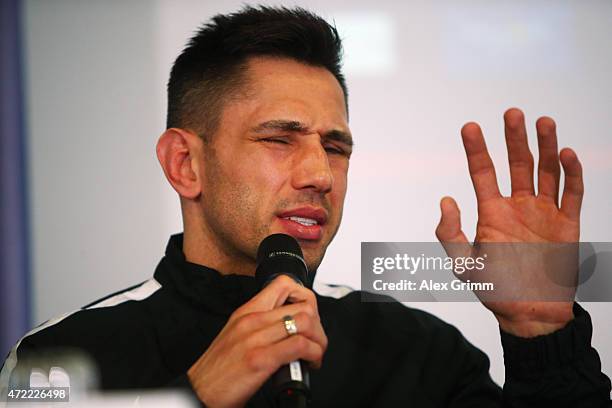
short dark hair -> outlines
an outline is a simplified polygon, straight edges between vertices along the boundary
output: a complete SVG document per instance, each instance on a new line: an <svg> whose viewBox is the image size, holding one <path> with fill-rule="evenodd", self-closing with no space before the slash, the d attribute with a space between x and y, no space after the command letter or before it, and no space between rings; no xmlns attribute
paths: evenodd
<svg viewBox="0 0 612 408"><path fill-rule="evenodd" d="M344 94L346 106L348 112L348 93L344 77L341 71L342 53L342 44L336 28L320 17L302 8L293 8L260 6L256 7L248 6L235 13L215 16L198 30L175 61L171 71L168 88L167 128L178 127L191 129L207 140L217 129L224 102L246 84L245 68L250 57L263 56L289 58L309 65L322 67L331 72L338 81Z"/></svg>

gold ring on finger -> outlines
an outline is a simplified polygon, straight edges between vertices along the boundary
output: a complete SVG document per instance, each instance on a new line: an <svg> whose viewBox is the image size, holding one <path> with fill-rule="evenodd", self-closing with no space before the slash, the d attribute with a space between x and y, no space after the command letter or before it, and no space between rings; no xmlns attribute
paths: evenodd
<svg viewBox="0 0 612 408"><path fill-rule="evenodd" d="M283 323L288 335L292 335L297 334L298 331L297 326L295 320L292 315L288 315L284 317L283 318Z"/></svg>

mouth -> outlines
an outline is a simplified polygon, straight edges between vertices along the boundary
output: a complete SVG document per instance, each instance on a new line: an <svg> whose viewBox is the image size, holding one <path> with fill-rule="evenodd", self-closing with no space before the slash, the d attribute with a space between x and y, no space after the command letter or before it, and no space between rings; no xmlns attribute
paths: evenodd
<svg viewBox="0 0 612 408"><path fill-rule="evenodd" d="M323 208L305 207L301 207L281 213L277 215L285 232L297 239L309 241L320 240L322 236L323 228L327 221L327 213Z"/></svg>
<svg viewBox="0 0 612 408"><path fill-rule="evenodd" d="M318 225L318 221L314 219L296 216L292 216L288 217L283 217L282 219L286 220L290 220L298 223L304 226L309 226Z"/></svg>

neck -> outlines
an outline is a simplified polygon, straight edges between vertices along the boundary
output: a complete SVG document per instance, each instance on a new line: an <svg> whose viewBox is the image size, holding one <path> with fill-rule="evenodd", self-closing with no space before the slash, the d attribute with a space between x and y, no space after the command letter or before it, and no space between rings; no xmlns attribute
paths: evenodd
<svg viewBox="0 0 612 408"><path fill-rule="evenodd" d="M216 270L223 275L232 274L254 276L256 267L255 261L241 254L228 253L225 246L210 237L214 236L208 231L202 228L191 226L184 222L183 252L187 261L193 263L209 267Z"/></svg>

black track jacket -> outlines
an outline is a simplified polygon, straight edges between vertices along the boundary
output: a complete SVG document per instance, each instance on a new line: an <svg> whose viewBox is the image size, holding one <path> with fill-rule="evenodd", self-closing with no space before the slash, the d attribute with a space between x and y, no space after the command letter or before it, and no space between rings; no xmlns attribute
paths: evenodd
<svg viewBox="0 0 612 408"><path fill-rule="evenodd" d="M610 380L602 373L599 355L590 345L592 329L589 315L578 304L574 306L575 319L564 328L550 335L524 339L501 332L506 371L504 388L500 389L489 377L489 361L485 354L468 342L456 328L425 312L408 308L397 302L361 302L362 292L354 291L339 298L317 295L321 321L329 341L322 368L311 372L312 407L565 407L601 407L610 405ZM212 269L187 262L182 251L182 235L171 236L166 252L155 272L154 278L42 325L25 336L7 357L0 376L0 390L4 389L16 367L27 355L34 355L50 347L73 347L87 352L98 365L102 389L143 389L169 387L184 387L190 390L185 372L206 350L234 310L256 294L257 288L254 278L236 275L223 275ZM266 385L248 402L251 407L271 407L271 400Z"/></svg>

